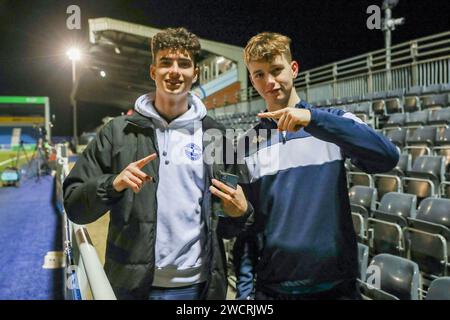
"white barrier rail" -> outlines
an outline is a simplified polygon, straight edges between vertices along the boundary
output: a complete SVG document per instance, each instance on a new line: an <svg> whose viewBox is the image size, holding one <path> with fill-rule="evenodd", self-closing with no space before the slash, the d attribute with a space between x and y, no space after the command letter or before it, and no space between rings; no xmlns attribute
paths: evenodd
<svg viewBox="0 0 450 320"><path fill-rule="evenodd" d="M93 300L116 300L116 296L106 275L97 253L93 245L88 232L84 226L73 223L68 219L63 204L63 200L62 183L69 172L68 149L65 145L60 144L56 146L57 154L56 191L56 195L57 207L63 216L63 239L64 251L66 258L66 265L64 287L66 300L88 300L91 293Z"/></svg>

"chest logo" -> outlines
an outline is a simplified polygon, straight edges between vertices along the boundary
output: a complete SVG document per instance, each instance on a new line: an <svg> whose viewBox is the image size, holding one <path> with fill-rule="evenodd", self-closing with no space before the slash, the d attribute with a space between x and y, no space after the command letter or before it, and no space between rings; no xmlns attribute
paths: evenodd
<svg viewBox="0 0 450 320"><path fill-rule="evenodd" d="M195 161L196 160L200 159L202 152L201 148L197 145L193 143L188 143L184 148L185 155L191 160Z"/></svg>

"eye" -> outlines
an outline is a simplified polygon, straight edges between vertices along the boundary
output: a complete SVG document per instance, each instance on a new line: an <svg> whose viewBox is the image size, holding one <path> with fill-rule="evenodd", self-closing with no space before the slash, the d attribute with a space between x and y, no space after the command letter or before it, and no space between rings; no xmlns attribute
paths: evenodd
<svg viewBox="0 0 450 320"><path fill-rule="evenodd" d="M180 61L179 63L179 67L182 68L190 68L192 65L191 61Z"/></svg>
<svg viewBox="0 0 450 320"><path fill-rule="evenodd" d="M280 67L278 68L274 68L276 69L272 70L271 74L275 76L279 75L283 70L284 69Z"/></svg>
<svg viewBox="0 0 450 320"><path fill-rule="evenodd" d="M162 60L161 62L160 60L159 66L162 67L171 67L169 66L173 63L170 61L166 60Z"/></svg>
<svg viewBox="0 0 450 320"><path fill-rule="evenodd" d="M260 79L263 78L263 74L261 73L257 73L252 76L256 79Z"/></svg>

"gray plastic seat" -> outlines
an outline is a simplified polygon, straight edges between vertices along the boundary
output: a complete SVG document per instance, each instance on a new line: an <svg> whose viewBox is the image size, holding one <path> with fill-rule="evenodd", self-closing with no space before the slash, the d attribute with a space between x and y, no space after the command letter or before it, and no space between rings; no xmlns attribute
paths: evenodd
<svg viewBox="0 0 450 320"><path fill-rule="evenodd" d="M411 154L400 154L398 163L394 169L389 172L382 174L377 174L373 175L374 185L377 190L379 199L381 198L386 194L390 192L398 192L402 191L402 183L401 179L407 172L411 170L412 158Z"/></svg>
<svg viewBox="0 0 450 320"><path fill-rule="evenodd" d="M428 291L425 300L450 300L450 277L442 277L436 279L432 281L428 289Z"/></svg>
<svg viewBox="0 0 450 320"><path fill-rule="evenodd" d="M372 112L377 115L384 115L386 114L385 105L385 101L383 100L377 100L372 102Z"/></svg>
<svg viewBox="0 0 450 320"><path fill-rule="evenodd" d="M415 96L411 96L409 97L405 96L404 98L404 102L403 107L404 112L414 112L420 110L420 102L419 97Z"/></svg>
<svg viewBox="0 0 450 320"><path fill-rule="evenodd" d="M404 192L414 194L418 197L419 202L426 197L433 196L437 194L440 182L445 178L445 165L444 158L440 156L419 156L413 163L412 171L407 172L407 177L403 177Z"/></svg>
<svg viewBox="0 0 450 320"><path fill-rule="evenodd" d="M377 207L375 207L377 196L377 191L375 188L363 186L353 186L349 191L349 195L350 203L353 205L361 206L365 208L369 213Z"/></svg>
<svg viewBox="0 0 450 320"><path fill-rule="evenodd" d="M354 229L359 241L365 241L365 232L367 224L367 220L371 213L371 211L375 209L376 201L377 196L376 189L369 187L356 185L349 189L349 196L351 207L352 218Z"/></svg>
<svg viewBox="0 0 450 320"><path fill-rule="evenodd" d="M385 135L391 142L400 147L402 147L405 145L405 141L407 130L408 129L400 128L396 128L392 129L386 129L385 134Z"/></svg>
<svg viewBox="0 0 450 320"><path fill-rule="evenodd" d="M448 95L446 94L437 94L433 95L427 96L421 98L421 103L422 109L435 108L445 108L448 104Z"/></svg>
<svg viewBox="0 0 450 320"><path fill-rule="evenodd" d="M366 115L369 116L371 115L371 111L370 109L371 105L370 102L361 102L354 105L356 106L354 112L357 113L361 113Z"/></svg>
<svg viewBox="0 0 450 320"><path fill-rule="evenodd" d="M386 106L386 110L387 114L400 113L404 112L403 111L403 105L400 99L398 98L393 98L395 99L390 99L385 101Z"/></svg>
<svg viewBox="0 0 450 320"><path fill-rule="evenodd" d="M407 218L415 218L416 214L416 207L417 199L415 195L406 194L394 192L391 192L384 195L381 201L379 208L372 213L372 218L368 218L368 228L369 242L372 254L385 253L389 253L397 255L405 255L405 240L402 228L407 227Z"/></svg>
<svg viewBox="0 0 450 320"><path fill-rule="evenodd" d="M418 265L414 262L410 260L389 254L379 254L374 257L369 265L368 270L377 267L380 271L380 289L396 297L401 300L419 300L419 289L421 286L421 279Z"/></svg>
<svg viewBox="0 0 450 320"><path fill-rule="evenodd" d="M411 154L413 163L419 156L431 155L431 149L434 144L436 133L436 127L426 126L413 129L413 128L409 129L406 139L406 144L407 146L403 148L403 151Z"/></svg>
<svg viewBox="0 0 450 320"><path fill-rule="evenodd" d="M423 272L436 276L444 276L448 274L449 260L449 254L448 250L450 239L450 199L428 198L422 201L418 208L416 218L412 218L408 219L408 226L405 230L408 236L410 247L410 253L411 259L417 262Z"/></svg>
<svg viewBox="0 0 450 320"><path fill-rule="evenodd" d="M407 115L409 114L401 113L391 113L385 125L385 128L392 127L402 127L407 119Z"/></svg>
<svg viewBox="0 0 450 320"><path fill-rule="evenodd" d="M409 115L409 116L405 122L406 125L426 125L428 120L428 118L429 110L424 110L420 111L411 112Z"/></svg>
<svg viewBox="0 0 450 320"><path fill-rule="evenodd" d="M445 124L443 125L450 124L450 108L444 108L442 109L431 110L429 116L428 123L434 125Z"/></svg>
<svg viewBox="0 0 450 320"><path fill-rule="evenodd" d="M436 127L426 126L422 127L420 127L413 131L412 135L407 137L406 140L407 145L421 144L425 144L429 146L433 146L434 144L436 133Z"/></svg>
<svg viewBox="0 0 450 320"><path fill-rule="evenodd" d="M450 83L446 83L448 84L443 84L442 83L441 88L440 92L443 93L450 92Z"/></svg>
<svg viewBox="0 0 450 320"><path fill-rule="evenodd" d="M450 229L450 199L432 198L427 198L422 201L418 210L416 218L422 220L443 225Z"/></svg>
<svg viewBox="0 0 450 320"><path fill-rule="evenodd" d="M394 216L398 216L406 218L410 217L415 218L416 216L416 209L417 199L415 195L408 194L395 192L390 192L385 194L381 200L380 205L377 210Z"/></svg>

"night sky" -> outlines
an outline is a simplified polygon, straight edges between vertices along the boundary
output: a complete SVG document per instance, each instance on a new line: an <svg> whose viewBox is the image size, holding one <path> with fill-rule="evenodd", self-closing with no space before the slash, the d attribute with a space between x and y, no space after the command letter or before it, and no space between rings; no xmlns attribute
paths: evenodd
<svg viewBox="0 0 450 320"><path fill-rule="evenodd" d="M300 63L301 71L384 47L383 33L378 30L368 30L366 26L366 8L372 4L381 5L382 0L346 0L248 1L164 0L142 1L103 0L89 1L48 1L0 0L0 95L50 96L51 112L57 116L52 135L70 135L72 119L69 98L71 87L71 66L65 52L72 43L88 46L88 18L108 17L158 28L184 26L202 38L244 47L250 37L261 31L277 31L293 38L293 55ZM440 32L450 31L450 0L417 1L401 0L393 12L394 17L405 17L407 22L393 33L393 44ZM66 8L73 3L81 7L82 30L68 30L66 26Z"/></svg>

